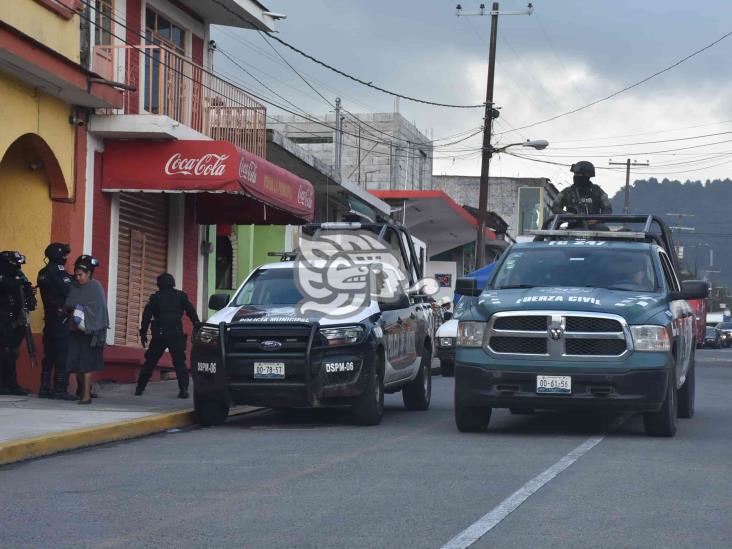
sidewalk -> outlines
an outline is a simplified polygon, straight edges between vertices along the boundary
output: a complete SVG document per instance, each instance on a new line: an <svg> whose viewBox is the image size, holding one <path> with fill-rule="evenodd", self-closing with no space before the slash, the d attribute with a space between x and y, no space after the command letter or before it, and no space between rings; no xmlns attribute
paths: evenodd
<svg viewBox="0 0 732 549"><path fill-rule="evenodd" d="M0 465L112 441L143 436L173 428L180 428L193 424L195 419L192 409L192 399L178 399L177 381L150 382L144 396L134 397L135 384L94 383L94 391L99 395L90 406L80 406L74 401L63 401L51 399L40 399L35 394L26 397L0 396ZM244 413L255 408L239 407L231 413Z"/></svg>

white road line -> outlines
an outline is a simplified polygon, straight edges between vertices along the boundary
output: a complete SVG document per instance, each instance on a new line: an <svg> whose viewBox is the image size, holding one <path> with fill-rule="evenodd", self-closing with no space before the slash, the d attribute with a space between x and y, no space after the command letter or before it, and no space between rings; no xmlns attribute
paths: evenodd
<svg viewBox="0 0 732 549"><path fill-rule="evenodd" d="M532 495L562 472L568 468L575 462L603 440L604 436L589 438L550 467L529 481L503 501L496 507L441 547L444 549L464 549L470 546L491 530Z"/></svg>

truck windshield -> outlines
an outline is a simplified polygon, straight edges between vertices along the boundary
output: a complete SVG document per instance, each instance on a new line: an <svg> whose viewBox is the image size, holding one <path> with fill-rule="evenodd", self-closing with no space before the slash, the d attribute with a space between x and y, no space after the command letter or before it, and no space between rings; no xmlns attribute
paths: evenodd
<svg viewBox="0 0 732 549"><path fill-rule="evenodd" d="M657 287L657 280L651 256L647 251L637 251L585 246L553 246L533 249L521 248L512 250L501 265L492 285L493 289L544 287L593 287L624 291L655 291Z"/></svg>
<svg viewBox="0 0 732 549"><path fill-rule="evenodd" d="M260 269L255 272L237 294L234 301L235 306L252 305L294 305L300 302L303 298L295 284L293 270L289 268L278 268L276 269Z"/></svg>

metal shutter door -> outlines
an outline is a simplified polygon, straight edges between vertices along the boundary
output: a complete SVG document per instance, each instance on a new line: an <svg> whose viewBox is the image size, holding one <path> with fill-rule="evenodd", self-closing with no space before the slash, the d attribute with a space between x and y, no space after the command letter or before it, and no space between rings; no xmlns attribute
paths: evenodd
<svg viewBox="0 0 732 549"><path fill-rule="evenodd" d="M168 222L168 197L163 194L135 193L121 193L119 211L118 270L117 281L117 303L115 333L115 345L139 345L138 331L143 309L150 294L157 290L156 277L167 270Z"/></svg>

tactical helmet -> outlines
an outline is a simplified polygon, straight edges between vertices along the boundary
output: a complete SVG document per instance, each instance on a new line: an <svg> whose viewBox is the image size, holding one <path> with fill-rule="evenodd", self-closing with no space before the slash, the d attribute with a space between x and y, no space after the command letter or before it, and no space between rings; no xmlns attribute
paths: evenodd
<svg viewBox="0 0 732 549"><path fill-rule="evenodd" d="M18 267L26 262L26 259L24 255L17 251L2 251L0 254L0 262Z"/></svg>
<svg viewBox="0 0 732 549"><path fill-rule="evenodd" d="M590 178L595 176L595 167L591 162L582 160L576 163L572 164L570 171L578 175L581 175Z"/></svg>
<svg viewBox="0 0 732 549"><path fill-rule="evenodd" d="M83 270L87 272L93 272L95 268L99 266L99 260L89 255L84 254L77 258L74 264L74 270L79 269Z"/></svg>
<svg viewBox="0 0 732 549"><path fill-rule="evenodd" d="M173 276L169 273L162 273L157 278L157 285L160 289L167 288L175 288L175 280Z"/></svg>
<svg viewBox="0 0 732 549"><path fill-rule="evenodd" d="M68 244L58 243L50 243L46 248L44 252L45 257L52 261L60 261L70 254L71 250L70 246Z"/></svg>

